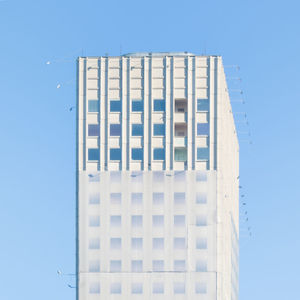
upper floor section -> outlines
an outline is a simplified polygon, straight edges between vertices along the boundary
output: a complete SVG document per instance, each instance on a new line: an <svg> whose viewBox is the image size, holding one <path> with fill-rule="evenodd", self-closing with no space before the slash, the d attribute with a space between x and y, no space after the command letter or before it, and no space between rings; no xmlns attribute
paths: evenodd
<svg viewBox="0 0 300 300"><path fill-rule="evenodd" d="M102 171L107 170L212 170L216 169L217 153L217 142L218 104L221 100L223 93L227 93L225 79L220 75L223 71L221 57L211 56L198 56L188 53L137 53L116 57L79 57L78 62L78 77L77 154L78 170Z"/></svg>

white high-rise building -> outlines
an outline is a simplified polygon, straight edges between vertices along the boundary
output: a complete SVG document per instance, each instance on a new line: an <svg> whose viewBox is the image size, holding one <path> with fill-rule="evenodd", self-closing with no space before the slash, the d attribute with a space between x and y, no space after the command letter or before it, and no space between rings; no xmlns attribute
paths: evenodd
<svg viewBox="0 0 300 300"><path fill-rule="evenodd" d="M239 148L221 56L199 56L189 53L135 53L116 57L79 57L78 62L77 162L77 300L116 299L187 299L238 300L239 212L238 198L239 174Z"/></svg>

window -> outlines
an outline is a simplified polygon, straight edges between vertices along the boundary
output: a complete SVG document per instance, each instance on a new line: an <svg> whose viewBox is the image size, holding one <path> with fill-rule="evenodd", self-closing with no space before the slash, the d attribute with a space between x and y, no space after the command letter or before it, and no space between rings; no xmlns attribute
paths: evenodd
<svg viewBox="0 0 300 300"><path fill-rule="evenodd" d="M121 124L110 124L110 136L121 136Z"/></svg>
<svg viewBox="0 0 300 300"><path fill-rule="evenodd" d="M209 100L207 99L197 99L197 110L198 112L202 111L206 112L209 111Z"/></svg>
<svg viewBox="0 0 300 300"><path fill-rule="evenodd" d="M174 174L174 181L177 182L185 182L186 178L185 174L187 173L184 171L175 171Z"/></svg>
<svg viewBox="0 0 300 300"><path fill-rule="evenodd" d="M132 136L143 136L143 124L132 124Z"/></svg>
<svg viewBox="0 0 300 300"><path fill-rule="evenodd" d="M207 198L205 193L196 193L196 203L199 204L203 204L207 203Z"/></svg>
<svg viewBox="0 0 300 300"><path fill-rule="evenodd" d="M134 205L142 205L143 199L143 194L141 193L132 193L131 196L131 204Z"/></svg>
<svg viewBox="0 0 300 300"><path fill-rule="evenodd" d="M99 136L100 134L100 125L98 124L89 124L88 127L88 136Z"/></svg>
<svg viewBox="0 0 300 300"><path fill-rule="evenodd" d="M99 238L95 238L93 239L89 239L89 249L91 250L100 249L100 240Z"/></svg>
<svg viewBox="0 0 300 300"><path fill-rule="evenodd" d="M110 272L121 272L121 260L111 260L110 263Z"/></svg>
<svg viewBox="0 0 300 300"><path fill-rule="evenodd" d="M100 225L100 216L90 216L89 219L89 226L92 227L99 227Z"/></svg>
<svg viewBox="0 0 300 300"><path fill-rule="evenodd" d="M153 295L154 294L163 294L164 292L164 284L161 282L154 282L152 288Z"/></svg>
<svg viewBox="0 0 300 300"><path fill-rule="evenodd" d="M133 215L131 218L131 223L132 227L142 227L143 223L143 216L139 215Z"/></svg>
<svg viewBox="0 0 300 300"><path fill-rule="evenodd" d="M153 238L153 249L163 249L164 247L164 238Z"/></svg>
<svg viewBox="0 0 300 300"><path fill-rule="evenodd" d="M116 160L120 161L121 159L121 149L119 148L111 148L110 151L110 160Z"/></svg>
<svg viewBox="0 0 300 300"><path fill-rule="evenodd" d="M196 217L196 226L206 226L207 224L207 220L206 215L199 215L197 216Z"/></svg>
<svg viewBox="0 0 300 300"><path fill-rule="evenodd" d="M185 249L186 247L185 242L185 238L174 238L174 249Z"/></svg>
<svg viewBox="0 0 300 300"><path fill-rule="evenodd" d="M203 260L200 260L196 261L196 272L207 272L207 261Z"/></svg>
<svg viewBox="0 0 300 300"><path fill-rule="evenodd" d="M89 197L89 204L99 204L100 202L100 195L97 193L92 193L94 194L90 194Z"/></svg>
<svg viewBox="0 0 300 300"><path fill-rule="evenodd" d="M111 182L118 183L122 182L121 181L121 172L119 171L111 171L110 174L110 178Z"/></svg>
<svg viewBox="0 0 300 300"><path fill-rule="evenodd" d="M179 227L184 227L185 225L185 215L175 215L174 218L174 226Z"/></svg>
<svg viewBox="0 0 300 300"><path fill-rule="evenodd" d="M132 260L131 263L131 268L132 272L142 272L143 270L143 261L141 260Z"/></svg>
<svg viewBox="0 0 300 300"><path fill-rule="evenodd" d="M185 292L185 283L183 282L175 282L173 288L174 294L184 294Z"/></svg>
<svg viewBox="0 0 300 300"><path fill-rule="evenodd" d="M165 110L165 100L154 99L154 111L160 111L164 112Z"/></svg>
<svg viewBox="0 0 300 300"><path fill-rule="evenodd" d="M88 100L88 112L99 112L99 101L97 100Z"/></svg>
<svg viewBox="0 0 300 300"><path fill-rule="evenodd" d="M205 148L197 148L197 160L208 160L209 158L209 148L207 147Z"/></svg>
<svg viewBox="0 0 300 300"><path fill-rule="evenodd" d="M180 205L185 204L185 193L183 192L175 192L174 195L174 204L176 205Z"/></svg>
<svg viewBox="0 0 300 300"><path fill-rule="evenodd" d="M197 134L198 136L203 135L209 135L209 123L197 123Z"/></svg>
<svg viewBox="0 0 300 300"><path fill-rule="evenodd" d="M162 205L164 202L164 193L154 192L153 195L153 204L156 205Z"/></svg>
<svg viewBox="0 0 300 300"><path fill-rule="evenodd" d="M205 238L197 238L196 241L196 249L207 249L207 239Z"/></svg>
<svg viewBox="0 0 300 300"><path fill-rule="evenodd" d="M110 248L114 250L122 249L121 248L121 238L111 238L110 241Z"/></svg>
<svg viewBox="0 0 300 300"><path fill-rule="evenodd" d="M154 136L164 136L165 134L165 124L154 124L154 130L153 128L154 134Z"/></svg>
<svg viewBox="0 0 300 300"><path fill-rule="evenodd" d="M131 246L133 250L141 250L143 247L143 239L141 238L132 238L131 241Z"/></svg>
<svg viewBox="0 0 300 300"><path fill-rule="evenodd" d="M111 204L121 204L121 193L112 193L111 192L110 197Z"/></svg>
<svg viewBox="0 0 300 300"><path fill-rule="evenodd" d="M165 149L163 148L154 148L153 152L154 160L165 160Z"/></svg>
<svg viewBox="0 0 300 300"><path fill-rule="evenodd" d="M100 156L100 150L97 148L92 148L88 149L88 160L91 161L98 161Z"/></svg>
<svg viewBox="0 0 300 300"><path fill-rule="evenodd" d="M177 272L184 272L186 270L185 261L186 260L174 260L174 271Z"/></svg>
<svg viewBox="0 0 300 300"><path fill-rule="evenodd" d="M207 181L207 174L204 172L199 172L199 170L196 174L196 180L197 182L202 181Z"/></svg>
<svg viewBox="0 0 300 300"><path fill-rule="evenodd" d="M89 262L89 272L100 272L100 264L99 260L93 260Z"/></svg>
<svg viewBox="0 0 300 300"><path fill-rule="evenodd" d="M92 294L100 294L100 283L96 282L91 282L93 283L90 283L89 289L89 293Z"/></svg>
<svg viewBox="0 0 300 300"><path fill-rule="evenodd" d="M175 148L175 161L187 161L187 149L185 148Z"/></svg>
<svg viewBox="0 0 300 300"><path fill-rule="evenodd" d="M158 272L163 272L164 270L164 261L162 260L153 260L152 265L152 267L153 271Z"/></svg>
<svg viewBox="0 0 300 300"><path fill-rule="evenodd" d="M144 104L143 100L132 100L132 112L143 112L144 108Z"/></svg>
<svg viewBox="0 0 300 300"><path fill-rule="evenodd" d="M122 290L122 288L121 283L117 282L113 283L112 282L110 289L110 293L113 294L121 294Z"/></svg>
<svg viewBox="0 0 300 300"><path fill-rule="evenodd" d="M152 221L153 227L163 227L164 225L164 216L162 215L153 215L152 217Z"/></svg>
<svg viewBox="0 0 300 300"><path fill-rule="evenodd" d="M132 160L143 160L143 148L132 148Z"/></svg>
<svg viewBox="0 0 300 300"><path fill-rule="evenodd" d="M163 183L165 178L164 172L160 171L152 171L153 176L153 180L154 182L158 182Z"/></svg>
<svg viewBox="0 0 300 300"><path fill-rule="evenodd" d="M110 103L110 112L121 112L121 101L119 100L111 100Z"/></svg>
<svg viewBox="0 0 300 300"><path fill-rule="evenodd" d="M110 216L110 223L111 227L121 227L121 216L119 215L113 215L115 216Z"/></svg>
<svg viewBox="0 0 300 300"><path fill-rule="evenodd" d="M200 282L196 282L195 285L195 293L198 294L206 294L207 292L207 290L206 283Z"/></svg>
<svg viewBox="0 0 300 300"><path fill-rule="evenodd" d="M141 283L132 283L131 289L131 293L134 294L142 294L143 292L143 284Z"/></svg>

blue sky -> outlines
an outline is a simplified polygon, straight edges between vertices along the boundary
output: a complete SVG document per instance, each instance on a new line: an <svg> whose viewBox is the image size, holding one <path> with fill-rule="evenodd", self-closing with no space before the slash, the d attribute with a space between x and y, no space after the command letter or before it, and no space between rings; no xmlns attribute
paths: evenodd
<svg viewBox="0 0 300 300"><path fill-rule="evenodd" d="M200 0L172 1L80 1L76 0L28 1L8 0L0 2L0 87L1 113L0 124L1 196L0 225L1 246L0 255L0 299L11 300L16 299L33 300L74 299L74 289L67 288L67 284L74 284L73 276L58 276L55 270L60 269L66 273L74 273L75 248L75 113L68 110L75 102L75 58L80 55L111 55L139 51L187 51L199 54L223 55L224 65L239 65L240 69L226 68L229 77L241 77L242 81L229 80L229 88L242 89L246 104L233 103L233 111L246 113L250 124L237 123L238 131L247 133L240 133L240 154L240 178L253 235L251 239L243 236L240 257L240 300L293 299L298 298L300 244L298 231L300 203L298 180L300 144L298 134L300 130L299 118L300 100L299 81L300 26L299 15L300 5L298 1L236 1L204 1ZM232 91L232 99L239 99L241 95ZM252 145L247 141L250 130Z"/></svg>

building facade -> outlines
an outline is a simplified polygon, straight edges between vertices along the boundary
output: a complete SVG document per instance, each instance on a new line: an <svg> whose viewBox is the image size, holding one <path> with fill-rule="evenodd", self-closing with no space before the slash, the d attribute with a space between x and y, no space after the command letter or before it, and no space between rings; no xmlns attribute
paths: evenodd
<svg viewBox="0 0 300 300"><path fill-rule="evenodd" d="M115 57L80 57L78 61L77 142L77 300L110 299L238 299L239 212L238 195L239 178L238 143L221 56L199 56L189 53L136 53Z"/></svg>

